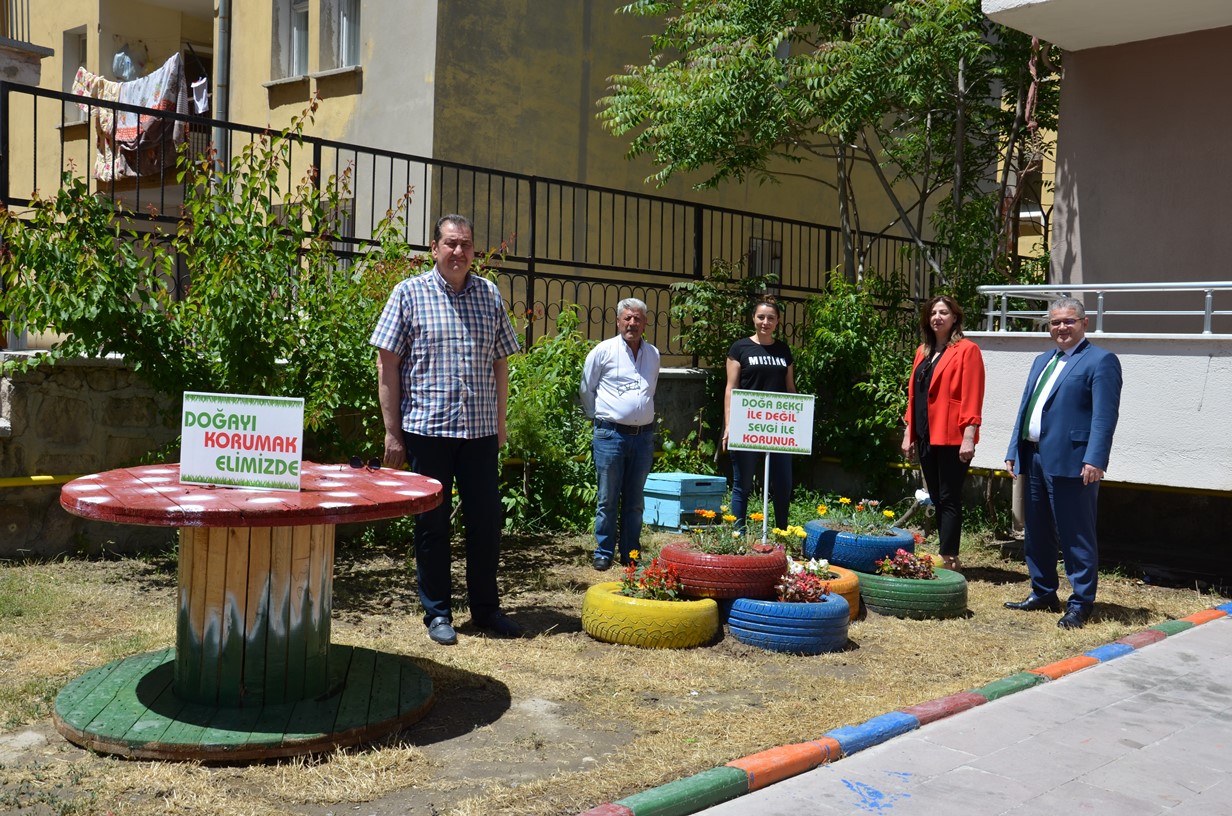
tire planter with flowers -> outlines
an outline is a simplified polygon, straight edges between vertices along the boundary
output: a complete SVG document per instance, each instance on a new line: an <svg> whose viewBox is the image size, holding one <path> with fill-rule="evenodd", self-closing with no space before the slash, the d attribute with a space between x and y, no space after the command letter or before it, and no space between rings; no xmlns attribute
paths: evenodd
<svg viewBox="0 0 1232 816"><path fill-rule="evenodd" d="M827 559L832 565L836 565L863 573L875 572L877 561L888 556L892 556L900 549L913 553L915 546L914 536L910 531L894 527L889 528L887 535L876 535L862 534L829 528L822 522L815 520L805 523L806 536L803 547L805 558Z"/></svg>
<svg viewBox="0 0 1232 816"><path fill-rule="evenodd" d="M839 578L827 579L831 594L843 596L849 607L850 620L854 621L858 615L861 606L860 593L860 577L855 571L829 564L829 571L837 574Z"/></svg>
<svg viewBox="0 0 1232 816"><path fill-rule="evenodd" d="M803 603L745 599L738 599L733 603L728 622L728 631L738 642L772 651L808 655L842 650L848 642L848 629L851 618L849 605L842 595L831 593L823 602Z"/></svg>
<svg viewBox="0 0 1232 816"><path fill-rule="evenodd" d="M675 542L664 545L658 555L661 561L674 567L686 596L702 598L742 598L769 599L775 597L775 585L786 570L786 554L781 548L767 552L753 552L739 555L706 553L693 549L688 542Z"/></svg>
<svg viewBox="0 0 1232 816"><path fill-rule="evenodd" d="M968 590L967 581L961 573L944 569L935 569L934 573L936 577L931 579L909 578L877 574L863 574L859 576L861 598L866 608L879 613L902 618L921 619L941 619L963 616L967 610Z"/></svg>
<svg viewBox="0 0 1232 816"><path fill-rule="evenodd" d="M720 629L718 607L713 599L663 601L630 597L621 594L621 581L599 583L589 588L584 597L582 611L582 627L591 637L604 642L651 648L688 648L702 645L714 639Z"/></svg>

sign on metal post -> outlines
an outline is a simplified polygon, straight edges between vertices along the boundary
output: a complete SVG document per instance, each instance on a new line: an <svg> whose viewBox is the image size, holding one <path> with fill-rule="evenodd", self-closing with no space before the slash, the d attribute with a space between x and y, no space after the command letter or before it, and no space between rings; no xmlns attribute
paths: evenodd
<svg viewBox="0 0 1232 816"><path fill-rule="evenodd" d="M303 398L292 398L185 392L183 401L180 483L298 491L300 486L303 432Z"/></svg>
<svg viewBox="0 0 1232 816"><path fill-rule="evenodd" d="M812 453L813 420L815 395L741 390L732 390L729 413L728 450L764 451L763 472L763 508L769 508L769 453L808 455ZM766 542L770 514L766 512L763 518L762 542Z"/></svg>

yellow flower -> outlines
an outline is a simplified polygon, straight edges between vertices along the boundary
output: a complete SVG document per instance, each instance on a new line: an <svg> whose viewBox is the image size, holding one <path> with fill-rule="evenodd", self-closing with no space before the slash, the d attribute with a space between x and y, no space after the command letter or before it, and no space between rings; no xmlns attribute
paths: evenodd
<svg viewBox="0 0 1232 816"><path fill-rule="evenodd" d="M771 530L771 534L778 536L783 536L791 534L791 530L790 525L787 530L780 529L776 527Z"/></svg>
<svg viewBox="0 0 1232 816"><path fill-rule="evenodd" d="M801 538L807 538L807 533L803 527L799 526L795 526L793 531L796 537Z"/></svg>
<svg viewBox="0 0 1232 816"><path fill-rule="evenodd" d="M825 504L820 504L817 508L817 512L818 516L824 516L828 513L828 509Z"/></svg>
<svg viewBox="0 0 1232 816"><path fill-rule="evenodd" d="M731 523L736 521L736 517L729 513L725 513L722 517L723 522Z"/></svg>
<svg viewBox="0 0 1232 816"><path fill-rule="evenodd" d="M727 514L728 514L730 509L729 506L725 505L721 505L720 509L722 513Z"/></svg>
<svg viewBox="0 0 1232 816"><path fill-rule="evenodd" d="M637 561L640 556L640 550L634 549L629 552L629 559L633 561Z"/></svg>
<svg viewBox="0 0 1232 816"><path fill-rule="evenodd" d="M895 513L889 509L882 511L882 515L887 518L892 519L895 517Z"/></svg>
<svg viewBox="0 0 1232 816"><path fill-rule="evenodd" d="M843 505L848 505L852 503L852 499L845 497L841 497L838 502Z"/></svg>
<svg viewBox="0 0 1232 816"><path fill-rule="evenodd" d="M750 520L758 522L763 521L765 517L763 513L757 512L749 515ZM734 517L732 520L735 521Z"/></svg>

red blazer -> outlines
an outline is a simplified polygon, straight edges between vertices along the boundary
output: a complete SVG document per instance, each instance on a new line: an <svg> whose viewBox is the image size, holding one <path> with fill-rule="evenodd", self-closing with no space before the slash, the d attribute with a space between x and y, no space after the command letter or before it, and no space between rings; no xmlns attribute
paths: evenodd
<svg viewBox="0 0 1232 816"><path fill-rule="evenodd" d="M978 442L978 426L982 424L981 414L985 383L985 369L978 346L965 337L946 349L934 370L927 398L930 445L961 445L965 425L977 425L976 440ZM928 352L922 344L917 350L909 380L909 399L905 418L909 431L909 440L914 443L918 438L913 423L913 406L917 397L915 393L915 371Z"/></svg>

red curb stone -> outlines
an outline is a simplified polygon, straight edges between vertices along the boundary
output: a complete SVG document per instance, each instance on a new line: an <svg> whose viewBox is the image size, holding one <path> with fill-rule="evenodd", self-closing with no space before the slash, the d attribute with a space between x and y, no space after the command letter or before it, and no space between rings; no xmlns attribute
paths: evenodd
<svg viewBox="0 0 1232 816"><path fill-rule="evenodd" d="M1096 658L1086 655L1078 655L1041 667L1029 671L1049 678L1053 680L1102 662Z"/></svg>
<svg viewBox="0 0 1232 816"><path fill-rule="evenodd" d="M949 716L985 703L987 699L983 696L969 691L963 691L941 698L926 702L902 709L901 713L916 717L921 725Z"/></svg>
<svg viewBox="0 0 1232 816"><path fill-rule="evenodd" d="M578 816L634 816L634 812L628 808L624 806L611 803L607 803L596 807L578 814Z"/></svg>
<svg viewBox="0 0 1232 816"><path fill-rule="evenodd" d="M1196 625L1208 622L1215 619L1226 617L1227 613L1219 609L1207 609L1182 618L1180 620L1192 622Z"/></svg>
<svg viewBox="0 0 1232 816"><path fill-rule="evenodd" d="M1159 630L1149 629L1133 633L1120 639L1116 642L1128 645L1136 649L1158 642L1167 638L1167 634Z"/></svg>
<svg viewBox="0 0 1232 816"><path fill-rule="evenodd" d="M830 750L816 742L807 742L777 747L729 762L727 766L741 769L747 773L750 791L759 789L774 783L813 769L837 756L837 748Z"/></svg>

